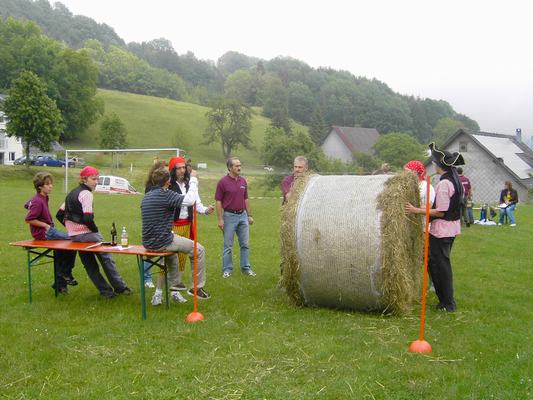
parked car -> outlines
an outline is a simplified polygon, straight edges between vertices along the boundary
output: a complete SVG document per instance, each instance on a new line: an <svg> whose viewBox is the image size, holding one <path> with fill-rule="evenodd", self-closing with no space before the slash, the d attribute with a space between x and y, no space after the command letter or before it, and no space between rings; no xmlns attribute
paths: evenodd
<svg viewBox="0 0 533 400"><path fill-rule="evenodd" d="M129 184L128 180L120 177L114 176L104 176L100 175L98 181L98 183L95 189L95 192L107 193L112 194L140 194L134 187Z"/></svg>
<svg viewBox="0 0 533 400"><path fill-rule="evenodd" d="M76 166L76 162L72 159L69 159L68 162L68 167L71 168ZM63 167L65 164L65 160L63 159L59 159L59 161L63 162Z"/></svg>
<svg viewBox="0 0 533 400"><path fill-rule="evenodd" d="M65 167L65 163L64 160L59 160L51 156L38 156L35 160L34 165L39 166Z"/></svg>
<svg viewBox="0 0 533 400"><path fill-rule="evenodd" d="M22 156L13 161L15 165L21 165L26 164L26 156ZM30 155L29 157L29 161L30 165L33 165L35 161L35 157Z"/></svg>

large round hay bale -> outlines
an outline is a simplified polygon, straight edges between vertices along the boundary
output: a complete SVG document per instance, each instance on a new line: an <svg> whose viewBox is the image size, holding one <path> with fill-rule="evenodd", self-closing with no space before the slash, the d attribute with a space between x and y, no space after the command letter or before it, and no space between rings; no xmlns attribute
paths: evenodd
<svg viewBox="0 0 533 400"><path fill-rule="evenodd" d="M296 180L287 204L282 211L281 241L282 245L282 285L295 304L364 310L380 310L399 314L408 310L419 291L422 266L423 229L420 216L405 216L404 206L407 201L419 206L418 180L411 172L403 172L397 175L349 176L326 176L312 175Z"/></svg>

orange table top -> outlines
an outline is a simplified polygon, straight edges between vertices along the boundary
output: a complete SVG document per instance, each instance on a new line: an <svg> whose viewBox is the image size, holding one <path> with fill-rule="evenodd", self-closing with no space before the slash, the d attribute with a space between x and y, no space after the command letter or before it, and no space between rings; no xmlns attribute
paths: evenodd
<svg viewBox="0 0 533 400"><path fill-rule="evenodd" d="M140 245L131 245L123 249L120 245L114 246L99 244L96 242L75 242L68 240L25 240L10 243L10 245L27 248L45 248L57 250L66 250L90 252L103 252L121 254L126 254L148 256L165 256L173 254L173 252L161 252L148 250Z"/></svg>

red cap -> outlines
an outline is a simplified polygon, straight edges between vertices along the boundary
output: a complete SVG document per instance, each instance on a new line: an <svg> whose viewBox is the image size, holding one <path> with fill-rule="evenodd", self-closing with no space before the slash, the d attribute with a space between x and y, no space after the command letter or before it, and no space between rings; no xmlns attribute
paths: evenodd
<svg viewBox="0 0 533 400"><path fill-rule="evenodd" d="M411 160L413 161L410 161L404 165L404 168L415 172L418 176L419 180L424 180L425 171L425 167L424 166L420 161L416 160Z"/></svg>
<svg viewBox="0 0 533 400"><path fill-rule="evenodd" d="M80 177L98 176L99 175L99 171L95 168L91 166L85 166L80 172Z"/></svg>
<svg viewBox="0 0 533 400"><path fill-rule="evenodd" d="M176 164L181 163L185 164L186 162L185 158L181 157L173 157L169 160L168 167L169 171L172 171Z"/></svg>

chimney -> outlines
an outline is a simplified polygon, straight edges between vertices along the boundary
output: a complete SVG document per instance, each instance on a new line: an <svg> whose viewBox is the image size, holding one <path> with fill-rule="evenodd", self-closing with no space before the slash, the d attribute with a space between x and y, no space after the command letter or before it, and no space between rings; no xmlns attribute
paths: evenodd
<svg viewBox="0 0 533 400"><path fill-rule="evenodd" d="M522 139L521 128L517 128L516 131L516 139L520 144L522 141Z"/></svg>

